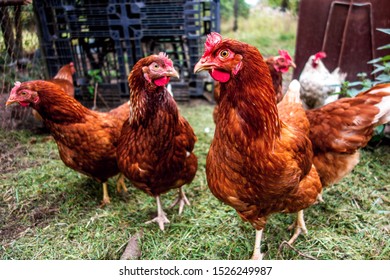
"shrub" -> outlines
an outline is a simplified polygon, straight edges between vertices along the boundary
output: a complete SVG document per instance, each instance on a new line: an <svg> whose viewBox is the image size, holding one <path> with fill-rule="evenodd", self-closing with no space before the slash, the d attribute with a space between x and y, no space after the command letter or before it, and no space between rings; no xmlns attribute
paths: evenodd
<svg viewBox="0 0 390 280"><path fill-rule="evenodd" d="M351 82L348 81L344 82L342 89L342 94L352 97L353 96L372 87L377 84L386 83L390 83L390 55L384 55L386 56L376 58L367 62L369 64L373 64L374 68L370 75L375 75L374 80L371 80L368 75L364 72L357 74L358 80ZM388 44L378 48L377 50L390 49L390 44ZM390 35L390 29L376 29L389 35Z"/></svg>

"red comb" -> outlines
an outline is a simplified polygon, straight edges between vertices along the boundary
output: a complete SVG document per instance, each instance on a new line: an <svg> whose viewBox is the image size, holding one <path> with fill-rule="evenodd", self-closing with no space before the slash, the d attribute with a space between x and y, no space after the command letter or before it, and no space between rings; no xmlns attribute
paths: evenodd
<svg viewBox="0 0 390 280"><path fill-rule="evenodd" d="M205 51L203 57L209 55L217 44L218 44L222 41L222 37L219 33L215 32L213 32L208 35L205 43Z"/></svg>
<svg viewBox="0 0 390 280"><path fill-rule="evenodd" d="M173 66L173 62L169 59L168 55L164 52L161 52L157 55L164 60L165 64L170 65L168 66Z"/></svg>
<svg viewBox="0 0 390 280"><path fill-rule="evenodd" d="M74 68L74 64L75 63L71 62L69 64L71 70L70 70L73 75L76 71L75 66Z"/></svg>
<svg viewBox="0 0 390 280"><path fill-rule="evenodd" d="M292 61L292 59L287 50L279 50L278 52L280 56L284 57L287 61Z"/></svg>
<svg viewBox="0 0 390 280"><path fill-rule="evenodd" d="M20 88L21 84L21 83L20 81L16 81L14 84L14 86L11 90L10 94L12 95L12 94L16 93L16 91Z"/></svg>
<svg viewBox="0 0 390 280"><path fill-rule="evenodd" d="M321 52L316 53L315 56L315 60L317 60L322 59L326 57L326 53L321 51Z"/></svg>

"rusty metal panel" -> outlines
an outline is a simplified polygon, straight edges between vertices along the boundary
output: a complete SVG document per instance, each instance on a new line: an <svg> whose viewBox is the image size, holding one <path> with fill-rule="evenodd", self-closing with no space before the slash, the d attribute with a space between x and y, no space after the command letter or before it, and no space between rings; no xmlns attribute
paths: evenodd
<svg viewBox="0 0 390 280"><path fill-rule="evenodd" d="M352 81L357 79L356 74L362 72L370 73L374 68L366 62L374 58L390 54L390 50L377 50L377 47L390 43L390 37L382 32L375 30L378 28L390 28L390 5L389 0L322 0L318 1L308 0L300 0L299 17L295 57L297 67L294 71L293 77L298 78L309 56L319 51L325 51L328 55L323 61L327 68L332 72L335 67L340 67L342 71L348 74L346 79Z"/></svg>

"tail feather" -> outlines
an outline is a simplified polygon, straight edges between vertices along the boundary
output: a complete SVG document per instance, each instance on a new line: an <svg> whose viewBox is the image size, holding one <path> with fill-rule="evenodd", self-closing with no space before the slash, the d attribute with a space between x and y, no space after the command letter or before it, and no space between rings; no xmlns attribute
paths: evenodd
<svg viewBox="0 0 390 280"><path fill-rule="evenodd" d="M331 74L333 77L341 83L344 82L347 75L347 73L341 72L340 68L338 67L336 68L335 68L333 72Z"/></svg>
<svg viewBox="0 0 390 280"><path fill-rule="evenodd" d="M296 80L292 80L286 93L281 102L279 102L277 106L280 119L285 123L292 127L298 128L306 134L308 135L310 127L309 121L308 120L302 103L300 97L300 83Z"/></svg>
<svg viewBox="0 0 390 280"><path fill-rule="evenodd" d="M359 94L353 98L343 98L320 108L306 111L310 124L310 136L313 146L316 150L329 151L334 151L340 153L353 153L357 150L367 145L372 136L374 128L379 125L384 124L390 121L390 84L378 85L366 91Z"/></svg>
<svg viewBox="0 0 390 280"><path fill-rule="evenodd" d="M383 84L377 85L374 87L366 91L359 94L358 96L373 95L375 95L382 98L380 100L377 104L373 105L379 109L379 111L375 116L372 123L376 126L379 125L388 123L390 120L390 83L388 84Z"/></svg>
<svg viewBox="0 0 390 280"><path fill-rule="evenodd" d="M376 116L374 120L374 122L375 120L377 125L385 124L389 122L390 122L390 94L389 96L383 97L381 102L376 105L376 107L378 107L380 111Z"/></svg>
<svg viewBox="0 0 390 280"><path fill-rule="evenodd" d="M283 102L294 103L301 103L300 94L300 84L298 80L295 79L290 82L290 83L286 93L284 97L283 98Z"/></svg>

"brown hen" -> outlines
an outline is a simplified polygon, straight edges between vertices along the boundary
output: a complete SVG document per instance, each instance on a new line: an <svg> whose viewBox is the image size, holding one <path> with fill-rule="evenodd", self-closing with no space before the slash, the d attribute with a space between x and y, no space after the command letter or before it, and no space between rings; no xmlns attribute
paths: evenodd
<svg viewBox="0 0 390 280"><path fill-rule="evenodd" d="M103 184L103 197L102 206L110 202L107 190L107 179L119 173L118 166L116 160L116 149L114 145L119 138L124 116L129 116L129 106L127 103L110 112L105 113L92 111L85 107L75 99L64 92L63 88L59 85L53 82L37 80L22 83L16 82L14 87L6 104L18 103L23 106L30 106L38 112L43 119L45 126L49 129L57 144L60 156L65 165L79 172L95 179ZM124 189L122 190L127 191L124 181L124 177L122 176L118 179L117 186L117 190Z"/></svg>
<svg viewBox="0 0 390 280"><path fill-rule="evenodd" d="M216 197L236 210L242 219L249 222L256 230L255 247L252 258L261 259L260 246L261 235L270 214L280 212L292 213L299 212L296 224L296 231L290 242L291 244L302 230L306 230L303 218L303 210L316 202L322 188L318 175L312 162L312 147L308 137L309 125L304 113L301 119L297 120L287 115L280 119L278 112L278 107L284 107L289 111L304 112L299 96L299 91L295 90L285 96L285 100L277 107L272 81L268 68L259 51L253 46L231 39L223 39L218 33L213 33L206 39L205 52L195 67L195 73L206 69L214 79L220 82L219 109L214 137L206 160L206 171L209 188ZM298 126L296 122L305 123L305 127Z"/></svg>
<svg viewBox="0 0 390 280"><path fill-rule="evenodd" d="M390 84L382 84L373 87L373 88L364 92L353 98L342 98L316 109L306 110L306 115L310 124L310 132L309 137L312 143L314 155L313 162L321 179L323 187L336 183L352 171L359 161L359 149L365 147L371 139L375 127L390 121L389 113L390 109ZM282 89L282 75L285 71L278 71L279 67L275 67L269 64L272 78L274 85L274 89ZM285 57L289 57L288 52ZM289 114L292 112L283 112ZM299 115L297 119L302 118Z"/></svg>
<svg viewBox="0 0 390 280"><path fill-rule="evenodd" d="M352 98L342 98L317 109L307 110L306 114L310 123L310 132L309 136L313 146L314 155L313 162L316 167L324 187L338 182L349 173L350 173L359 161L359 149L365 147L372 137L374 128L379 125L384 124L390 121L390 84L380 84Z"/></svg>
<svg viewBox="0 0 390 280"><path fill-rule="evenodd" d="M164 224L169 222L163 210L161 202L160 195L174 188L179 188L179 197L174 204L179 203L179 214L185 205L189 203L182 189L182 185L191 183L197 170L197 159L193 152L196 137L193 130L187 121L180 115L175 101L165 86L169 81L170 77L179 77L171 61L164 53L158 55L152 55L138 61L134 66L128 78L130 90L130 118L124 124L117 151L118 163L121 172L132 182L134 186L142 190L151 196L155 197L157 202L157 217L148 222L157 222L161 230L164 230Z"/></svg>
<svg viewBox="0 0 390 280"><path fill-rule="evenodd" d="M274 56L268 57L265 61L269 69L273 84L273 87L275 92L276 102L279 103L283 98L284 93L283 92L283 74L289 71L290 66L291 67L295 68L296 66L288 52L285 50L278 50L279 56Z"/></svg>

